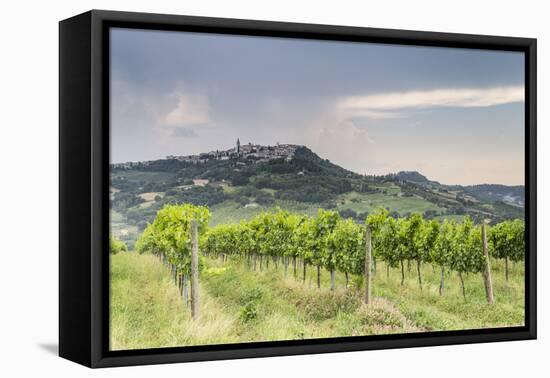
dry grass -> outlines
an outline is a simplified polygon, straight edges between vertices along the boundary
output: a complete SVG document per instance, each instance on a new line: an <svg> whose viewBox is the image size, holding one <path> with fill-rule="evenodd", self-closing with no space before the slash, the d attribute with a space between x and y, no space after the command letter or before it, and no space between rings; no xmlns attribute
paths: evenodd
<svg viewBox="0 0 550 378"><path fill-rule="evenodd" d="M163 193L159 192L146 192L148 193L143 193L139 194L139 198L140 197L145 201L147 202L154 201L155 197L158 195L162 197L163 195Z"/></svg>
<svg viewBox="0 0 550 378"><path fill-rule="evenodd" d="M112 257L111 316L111 350L135 349L204 344L214 344L235 342L239 340L238 335L230 331L236 328L237 317L228 315L220 305L201 290L200 321L192 321L189 307L185 307L176 287L170 278L165 267L152 256L140 256L133 253L122 253Z"/></svg>
<svg viewBox="0 0 550 378"><path fill-rule="evenodd" d="M122 253L111 257L111 346L112 350L230 343L369 335L521 325L523 321L523 270L521 266L514 267L509 282L504 281L501 264L494 264L493 274L496 305L488 306L485 301L482 282L478 275L465 276L467 299L463 300L457 279L450 273L446 278L446 292L442 298L438 293L439 273L430 266L423 266L424 289L420 291L415 273L406 273L405 283L401 287L399 271L393 269L388 279L383 263L378 265L379 272L374 278L373 303L367 306L362 301L362 283L359 277L352 277L347 289L342 273L336 275L336 291L329 290L329 273L322 270L321 289L317 289L315 269L309 269L306 281L294 278L290 268L288 276L284 278L282 265L276 270L272 263L268 270L252 271L243 262L231 261L224 264L219 260L205 259L207 267L201 274L201 318L197 321L193 321L165 267L154 256L131 253Z"/></svg>

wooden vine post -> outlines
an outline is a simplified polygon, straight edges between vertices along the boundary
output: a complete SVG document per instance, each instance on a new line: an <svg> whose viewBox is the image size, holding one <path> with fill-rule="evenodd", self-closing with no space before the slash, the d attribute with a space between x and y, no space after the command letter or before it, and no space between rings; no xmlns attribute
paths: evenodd
<svg viewBox="0 0 550 378"><path fill-rule="evenodd" d="M183 277L183 295L185 306L188 306L189 301L188 284L188 277L189 276L185 275Z"/></svg>
<svg viewBox="0 0 550 378"><path fill-rule="evenodd" d="M197 320L199 316L199 288L198 265L198 229L197 222L194 218L191 221L191 238L192 242L191 265L191 307L192 319Z"/></svg>
<svg viewBox="0 0 550 378"><path fill-rule="evenodd" d="M367 225L365 235L366 250L365 267L365 303L370 304L372 300L371 295L372 288L371 287L371 280L372 258L372 253L371 232L371 227Z"/></svg>
<svg viewBox="0 0 550 378"><path fill-rule="evenodd" d="M484 253L485 265L483 274L486 296L488 304L494 304L494 299L492 281L489 254L488 250L487 239L486 222L483 220L481 232L482 234L483 253Z"/></svg>

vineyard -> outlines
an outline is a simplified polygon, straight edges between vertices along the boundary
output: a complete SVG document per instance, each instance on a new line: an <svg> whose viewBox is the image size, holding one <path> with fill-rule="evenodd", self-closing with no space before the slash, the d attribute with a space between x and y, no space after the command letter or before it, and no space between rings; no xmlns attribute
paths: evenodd
<svg viewBox="0 0 550 378"><path fill-rule="evenodd" d="M489 324L479 324L480 319L471 319L470 327L507 325L520 322L522 293L516 293L516 287L521 287L524 244L524 222L520 220L505 221L494 225L476 224L466 216L462 222L426 220L419 213L396 219L382 208L368 215L363 225L341 217L337 212L319 209L317 216L307 216L280 210L265 212L247 221L209 227L210 211L206 206L184 205L165 205L139 237L135 247L141 256L155 256L158 265L162 266L183 306L177 308L177 316L190 317L186 326L195 329L197 325L212 319L211 306L216 300L227 301L239 293L236 303L225 304L222 308L234 308L228 316L235 317L239 331L227 339L185 339L184 343L199 343L330 336L395 332L409 332L425 329L460 329L465 320L449 321L462 314L452 314L462 308L475 308ZM292 322L305 317L304 324L296 334L269 336L257 331L249 336L250 327L261 316L264 293L273 291L271 301L279 302L293 297L298 307L307 301L306 314L292 315ZM360 313L360 320L349 318L347 322L364 324L355 329L330 333L339 328L332 323L329 330L311 326L320 316L308 320L312 308L337 318ZM454 304L449 315L443 316L440 308L429 319L423 319L438 297L442 305ZM385 322L388 316L396 322L397 327L365 328L364 323ZM116 239L111 239L111 254L125 250ZM247 281L251 287L242 294ZM288 304L274 304L283 309ZM473 314L463 314L466 319Z"/></svg>

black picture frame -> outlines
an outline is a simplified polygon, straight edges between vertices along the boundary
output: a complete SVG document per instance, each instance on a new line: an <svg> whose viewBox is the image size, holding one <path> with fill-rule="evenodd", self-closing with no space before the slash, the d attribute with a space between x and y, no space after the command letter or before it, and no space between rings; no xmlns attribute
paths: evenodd
<svg viewBox="0 0 550 378"><path fill-rule="evenodd" d="M59 356L90 367L102 367L289 355L504 341L535 339L537 334L536 297L536 39L351 27L138 13L93 10L62 21L59 25L59 157L60 213L59 238ZM167 348L120 351L108 351L109 299L108 195L109 185L109 27L129 28L182 31L278 37L368 42L444 47L514 51L524 52L525 56L525 207L526 224L525 326L521 327L336 338Z"/></svg>

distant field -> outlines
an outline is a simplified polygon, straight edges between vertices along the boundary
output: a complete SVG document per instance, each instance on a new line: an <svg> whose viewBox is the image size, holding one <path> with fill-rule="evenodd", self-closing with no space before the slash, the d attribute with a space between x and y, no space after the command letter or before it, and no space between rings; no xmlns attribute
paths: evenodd
<svg viewBox="0 0 550 378"><path fill-rule="evenodd" d="M337 196L335 210L339 211L350 209L358 213L372 212L381 207L388 208L402 214L418 212L422 213L428 210L434 210L441 214L445 214L446 210L418 196L406 197L399 195L401 192L399 187L394 185L378 186L386 193L359 193L354 191ZM278 200L276 199L273 204L267 207L261 205L253 207L246 207L232 200L228 200L210 207L212 217L209 225L214 226L224 223L237 223L242 220L248 220L261 213L275 208L279 208L302 214L313 216L317 214L318 208L324 206L320 204ZM112 215L112 229L116 237L126 233L122 238L128 240L135 240L137 236L137 228L132 225L128 225L123 215L113 210ZM155 203L154 198L158 195L163 196L163 192L147 192L138 195L146 201L131 209L139 208L145 210ZM439 220L448 219L454 219L458 221L463 219L462 215L440 215L434 218ZM238 188L225 183L220 185L226 193L234 193ZM265 192L274 193L273 189L260 189ZM157 177L165 178L168 177L161 174ZM141 176L133 174L133 179ZM155 176L159 172L154 172Z"/></svg>
<svg viewBox="0 0 550 378"><path fill-rule="evenodd" d="M111 174L112 177L125 177L128 181L139 182L141 181L146 182L166 182L174 178L175 173L169 172L155 172L136 170L121 170Z"/></svg>
<svg viewBox="0 0 550 378"><path fill-rule="evenodd" d="M446 219L450 221L453 220L457 222L461 222L464 218L464 216L463 215L459 215L452 214L448 215L442 215L434 217L434 219L442 221Z"/></svg>
<svg viewBox="0 0 550 378"><path fill-rule="evenodd" d="M110 214L111 223L121 223L125 221L125 219L123 215L118 212L114 210L112 210L111 209Z"/></svg>
<svg viewBox="0 0 550 378"><path fill-rule="evenodd" d="M371 212L381 207L387 207L400 213L401 214L417 212L422 213L427 210L433 210L444 213L444 209L422 198L416 196L412 197L394 196L393 194L400 193L400 187L392 185L380 186L387 193L364 193L352 192L341 195L336 200L337 206L336 210L340 210L351 209L358 213L367 212ZM247 208L233 201L228 201L212 206L210 210L212 214L211 225L215 225L223 223L235 223L243 219L247 220L264 211L278 207L291 211L308 215L316 215L318 208L322 205L297 202L275 200L274 204L268 207L262 206L251 208ZM235 191L235 188L227 184L223 184L224 191L231 193ZM273 193L273 189L262 189L262 191ZM442 216L439 218L444 218L447 216Z"/></svg>
<svg viewBox="0 0 550 378"><path fill-rule="evenodd" d="M236 188L227 183L223 183L219 184L222 188L225 193L231 193L235 192Z"/></svg>
<svg viewBox="0 0 550 378"><path fill-rule="evenodd" d="M399 193L401 192L401 188L395 184L387 183L382 185L381 184L375 185L377 184L371 184L370 187L374 189L379 189L384 191L388 194L394 194Z"/></svg>
<svg viewBox="0 0 550 378"><path fill-rule="evenodd" d="M124 241L129 240L137 240L138 230L136 226L127 224L124 216L115 210L110 210L111 228L111 232L116 238Z"/></svg>
<svg viewBox="0 0 550 378"><path fill-rule="evenodd" d="M154 200L157 195L161 197L163 196L163 193L161 192L150 192L146 193L142 193L138 196L140 197L144 200L149 202L150 201L154 201Z"/></svg>
<svg viewBox="0 0 550 378"><path fill-rule="evenodd" d="M115 203L120 197L119 206L115 206L122 214L116 213L112 220L112 229L116 236L126 241L135 241L138 235L135 224L142 226L154 218L154 211L165 203L190 203L209 206L212 216L210 225L214 226L223 223L236 223L242 220L247 220L263 212L277 207L294 212L309 215L316 215L319 207L339 211L352 210L355 214L350 211L343 216L351 217L357 222L363 222L366 214L382 207L397 212L401 217L413 213L424 213L430 210L437 220L452 219L460 221L465 213L478 222L483 218L494 219L496 214L502 219L523 217L522 209L503 204L484 203L471 198L474 203L469 205L455 199L457 193L440 191L431 187L427 189L419 187L414 190L397 182L352 178L351 190L343 194L336 188L331 189L331 198L311 197L311 192L297 196L287 196L285 191L294 193L292 186L280 189L264 188L258 189L254 184L259 177L265 179L271 177L274 183L285 183L288 175L269 175L259 169L247 185L233 186L230 179L213 180L206 186L181 185L184 181L181 176L181 171L166 172L162 171L144 171L140 169L116 170L110 178L124 188L121 194L118 189L112 188L111 195ZM195 179L202 173L208 178L212 168L200 166L198 172L189 173L185 180ZM135 196L130 203L123 195ZM157 194L163 198L160 202L154 201ZM133 225L127 224L126 215ZM267 207L261 203L271 203ZM177 174L180 181L174 180ZM293 200L281 200L280 197ZM406 191L410 196L403 196ZM313 193L318 189L315 185ZM311 203L312 199L319 202ZM220 186L224 192L219 191Z"/></svg>
<svg viewBox="0 0 550 378"><path fill-rule="evenodd" d="M265 210L263 207L247 208L233 201L226 201L220 204L215 205L210 208L212 216L209 224L213 226L224 223L237 223L241 220L245 220L250 219Z"/></svg>
<svg viewBox="0 0 550 378"><path fill-rule="evenodd" d="M388 208L396 211L402 214L409 212L417 212L422 213L427 210L444 211L444 209L422 198L416 196L410 197L397 196L381 193L363 193L352 192L341 195L337 200L338 206L338 210L351 209L357 212L371 212L377 208L382 207Z"/></svg>
<svg viewBox="0 0 550 378"><path fill-rule="evenodd" d="M340 196L337 201L337 210L351 209L358 213L365 212L371 212L380 207L388 207L402 214L409 212L423 212L427 210L435 210L439 212L445 212L442 208L419 197L395 197L391 195L380 193L365 194L355 192L351 192ZM251 207L246 207L233 201L229 200L210 207L212 217L209 225L214 226L223 223L237 223L241 220L248 220L264 211L279 207L291 211L312 216L316 214L320 204L311 204L288 201L275 200L274 204L268 207L263 206ZM112 211L113 230L128 229L133 232L136 227L126 225L124 217L116 211ZM147 208L153 204L155 195L162 195L162 193L151 192L139 195L147 201L137 206L141 208ZM443 215L435 218L441 220L446 218L461 220L464 216L456 215ZM233 192L235 188L225 184L224 191ZM392 187L389 191L395 191ZM268 188L263 191L270 191Z"/></svg>
<svg viewBox="0 0 550 378"><path fill-rule="evenodd" d="M224 223L237 223L242 220L248 220L261 213L277 207L303 214L310 215L315 215L320 205L312 204L307 204L288 201L276 201L274 205L267 207L263 206L253 207L246 207L233 201L226 201L220 204L212 206L210 209L212 216L209 225L214 226Z"/></svg>

